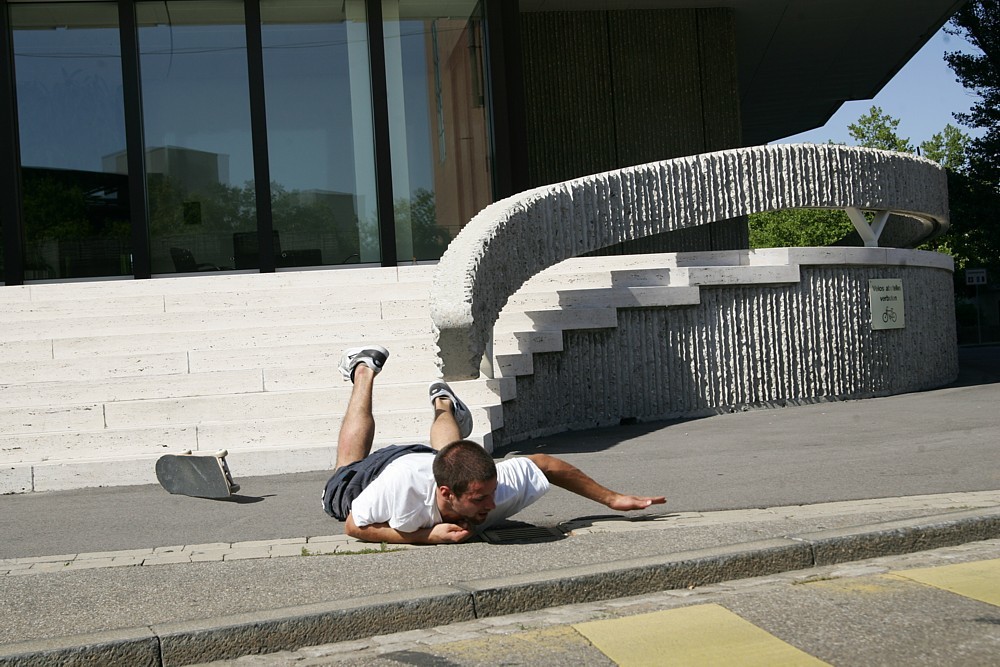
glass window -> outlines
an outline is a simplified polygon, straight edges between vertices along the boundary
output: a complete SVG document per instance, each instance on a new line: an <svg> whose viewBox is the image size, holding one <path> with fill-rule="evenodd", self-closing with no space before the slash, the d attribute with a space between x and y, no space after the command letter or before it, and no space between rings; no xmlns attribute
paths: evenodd
<svg viewBox="0 0 1000 667"><path fill-rule="evenodd" d="M258 268L255 196L243 0L137 2L151 246L151 269L155 273Z"/></svg>
<svg viewBox="0 0 1000 667"><path fill-rule="evenodd" d="M349 0L333 3L328 0L261 0L261 11L269 158L274 228L281 249L276 256L277 267L380 261L367 31L364 0Z"/></svg>
<svg viewBox="0 0 1000 667"><path fill-rule="evenodd" d="M130 225L127 179L124 156L125 142L121 66L116 4L112 2L82 3L14 4L9 6L12 25L23 192L26 255L25 280L131 274Z"/></svg>
<svg viewBox="0 0 1000 667"><path fill-rule="evenodd" d="M438 258L459 229L492 200L483 79L482 23L480 5L474 0L426 1L382 0L383 12L397 252L400 262Z"/></svg>

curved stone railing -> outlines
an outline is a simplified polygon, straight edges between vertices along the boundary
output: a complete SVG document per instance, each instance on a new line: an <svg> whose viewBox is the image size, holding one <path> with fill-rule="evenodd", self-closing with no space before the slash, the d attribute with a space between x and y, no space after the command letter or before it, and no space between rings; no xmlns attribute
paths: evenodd
<svg viewBox="0 0 1000 667"><path fill-rule="evenodd" d="M835 208L848 210L866 245L876 245L885 223L901 214L917 222L916 231L907 232L907 245L935 235L948 227L947 182L944 170L936 163L913 155L836 145L799 144L762 146L702 154L622 169L537 188L494 203L477 214L452 242L437 267L429 301L440 350L439 362L446 379L477 378L495 321L507 300L527 279L559 261L618 243L758 212L799 208ZM876 211L874 223L870 227L860 211Z"/></svg>

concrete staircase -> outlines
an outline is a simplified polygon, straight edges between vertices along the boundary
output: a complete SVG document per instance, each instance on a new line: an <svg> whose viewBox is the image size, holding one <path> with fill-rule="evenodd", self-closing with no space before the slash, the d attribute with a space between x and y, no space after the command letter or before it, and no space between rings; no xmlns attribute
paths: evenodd
<svg viewBox="0 0 1000 667"><path fill-rule="evenodd" d="M0 288L0 494L155 482L153 463L162 454L186 449L208 452L227 448L234 476L331 469L335 458L337 432L351 389L336 369L343 348L376 341L390 349L391 357L375 388L376 448L395 442L426 442L431 415L426 390L429 381L439 376L428 298L434 266L408 266L389 269L371 268L53 284ZM494 431L503 427L504 402L516 401L516 377L532 374L533 354L562 351L564 331L616 327L620 308L678 308L700 304L702 286L791 283L799 280L799 262L790 259L788 250L691 253L569 259L538 274L510 298L494 328L493 377L452 384L474 412L473 438L492 450ZM820 249L802 250L813 264L843 260Z"/></svg>
<svg viewBox="0 0 1000 667"><path fill-rule="evenodd" d="M236 476L331 469L335 456L337 432L351 389L336 369L343 348L375 340L389 348L392 356L378 382L376 397L376 447L396 442L426 441L431 414L426 392L428 381L440 376L427 301L432 265L391 269L354 269L242 275L210 275L138 281L110 281L0 287L0 493L156 482L152 464L161 454L187 449L208 452L228 448L230 465ZM454 385L472 410L476 425L472 438L491 448L490 432L502 424L501 402L514 382L483 379Z"/></svg>
<svg viewBox="0 0 1000 667"><path fill-rule="evenodd" d="M593 258L575 258L563 261L535 276L512 296L502 311L494 329L493 362L497 377L508 378L532 375L532 354L562 351L563 332L570 330L612 328L618 325L618 310L622 308L671 308L696 305L701 301L700 286L767 284L791 283L799 281L799 264L787 262L786 254L763 251L751 254L745 251L725 251L721 252L671 253Z"/></svg>

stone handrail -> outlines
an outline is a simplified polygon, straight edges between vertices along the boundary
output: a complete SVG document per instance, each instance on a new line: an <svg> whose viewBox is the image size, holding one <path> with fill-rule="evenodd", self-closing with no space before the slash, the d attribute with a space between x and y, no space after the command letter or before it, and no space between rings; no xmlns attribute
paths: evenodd
<svg viewBox="0 0 1000 667"><path fill-rule="evenodd" d="M858 229L867 245L875 245L890 212L917 222L916 231L908 231L907 244L934 236L948 227L947 181L945 171L934 162L914 155L838 145L780 144L700 154L598 174L530 190L492 204L477 214L449 245L438 266L431 289L430 306L440 351L439 363L446 380L478 377L494 324L508 298L533 275L565 259L619 243L753 213L800 208L832 208L848 210L856 226L866 225L860 211L875 211L877 228Z"/></svg>

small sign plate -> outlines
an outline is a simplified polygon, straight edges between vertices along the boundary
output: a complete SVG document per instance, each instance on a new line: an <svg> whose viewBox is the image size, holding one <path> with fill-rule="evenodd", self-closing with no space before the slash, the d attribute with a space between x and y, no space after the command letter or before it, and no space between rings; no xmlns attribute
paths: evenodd
<svg viewBox="0 0 1000 667"><path fill-rule="evenodd" d="M965 274L966 286L986 286L988 281L987 270L984 268L979 268L977 269L966 269Z"/></svg>
<svg viewBox="0 0 1000 667"><path fill-rule="evenodd" d="M901 279L870 279L869 284L869 298L871 306L871 325L873 330L901 329L905 327L905 317L903 283Z"/></svg>

